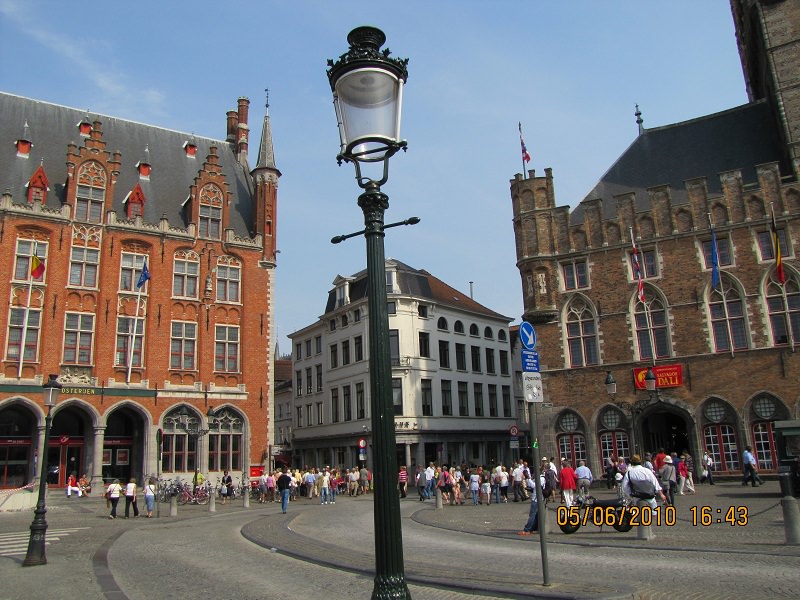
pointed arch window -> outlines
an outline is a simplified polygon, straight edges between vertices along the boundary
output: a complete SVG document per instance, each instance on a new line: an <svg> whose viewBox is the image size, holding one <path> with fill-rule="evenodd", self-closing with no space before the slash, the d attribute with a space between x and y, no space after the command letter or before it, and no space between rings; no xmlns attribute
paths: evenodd
<svg viewBox="0 0 800 600"><path fill-rule="evenodd" d="M785 284L781 285L773 268L766 286L766 304L768 309L773 345L795 345L800 339L800 281L796 273L789 269L785 269L787 278Z"/></svg>
<svg viewBox="0 0 800 600"><path fill-rule="evenodd" d="M567 314L565 320L566 335L569 352L570 367L580 367L599 363L599 357L596 315L593 309L583 297L577 296L572 299L567 307Z"/></svg>
<svg viewBox="0 0 800 600"><path fill-rule="evenodd" d="M588 462L585 436L578 416L573 411L567 411L560 416L557 422L557 427L560 432L557 439L559 450L559 456L564 457L576 467L579 460L583 460Z"/></svg>
<svg viewBox="0 0 800 600"><path fill-rule="evenodd" d="M101 223L107 184L107 173L100 164L93 160L82 165L78 170L76 199L75 204L75 220L93 223Z"/></svg>
<svg viewBox="0 0 800 600"><path fill-rule="evenodd" d="M164 418L163 426L162 451L162 472L176 473L193 472L197 465L198 469L197 456L198 436L190 433L192 431L199 432L202 419L190 408L188 416L181 413L186 410L185 406L173 408Z"/></svg>
<svg viewBox="0 0 800 600"><path fill-rule="evenodd" d="M217 411L210 424L208 468L209 471L236 471L242 469L242 455L244 444L244 421L240 414L227 408Z"/></svg>
<svg viewBox="0 0 800 600"><path fill-rule="evenodd" d="M213 184L207 184L200 190L199 221L199 236L203 238L208 238L216 240L221 240L223 195L222 190L217 186Z"/></svg>
<svg viewBox="0 0 800 600"><path fill-rule="evenodd" d="M186 298L197 299L199 288L199 255L193 251L181 250L175 252L174 256L173 271L173 296L177 297Z"/></svg>
<svg viewBox="0 0 800 600"><path fill-rule="evenodd" d="M717 289L709 290L708 307L711 324L715 352L725 352L745 349L749 347L746 325L745 305L741 294L738 288L726 274L720 273L720 284Z"/></svg>
<svg viewBox="0 0 800 600"><path fill-rule="evenodd" d="M651 293L646 296L653 299L646 303L637 302L634 311L635 330L639 356L640 360L653 359L653 347L655 347L655 358L665 358L670 356L669 347L668 314L663 302L659 297Z"/></svg>
<svg viewBox="0 0 800 600"><path fill-rule="evenodd" d="M224 302L232 302L236 303L240 302L241 292L241 262L237 259L231 256L220 256L217 262L216 277L217 301Z"/></svg>

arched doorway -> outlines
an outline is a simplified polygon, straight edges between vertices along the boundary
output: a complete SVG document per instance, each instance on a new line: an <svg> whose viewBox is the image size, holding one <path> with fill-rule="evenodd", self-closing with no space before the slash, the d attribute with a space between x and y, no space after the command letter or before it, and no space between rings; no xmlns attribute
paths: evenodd
<svg viewBox="0 0 800 600"><path fill-rule="evenodd" d="M680 454L686 450L691 452L692 444L685 418L668 410L655 410L640 420L642 447L645 452L653 452L659 448L663 448L668 453L675 452Z"/></svg>
<svg viewBox="0 0 800 600"><path fill-rule="evenodd" d="M77 478L87 471L89 452L90 447L93 442L91 423L87 413L74 405L65 407L54 414L48 446L48 464L47 483L63 488L70 473L75 473Z"/></svg>
<svg viewBox="0 0 800 600"><path fill-rule="evenodd" d="M34 477L33 471L35 463L33 449L36 430L36 419L33 413L25 407L20 405L12 405L0 410L0 488L18 488L27 485Z"/></svg>
<svg viewBox="0 0 800 600"><path fill-rule="evenodd" d="M121 406L108 415L104 438L102 458L102 476L105 484L118 478L121 482L126 482L132 477L136 477L141 482L144 475L144 445L143 440L144 422L141 416L129 406Z"/></svg>

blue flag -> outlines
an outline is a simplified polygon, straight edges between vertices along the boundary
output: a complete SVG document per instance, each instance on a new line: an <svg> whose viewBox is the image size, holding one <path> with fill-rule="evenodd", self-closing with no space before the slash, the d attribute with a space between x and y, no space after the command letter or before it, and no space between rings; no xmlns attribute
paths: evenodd
<svg viewBox="0 0 800 600"><path fill-rule="evenodd" d="M713 225L711 228L711 261L712 265L711 284L713 289L718 289L720 281L719 260L717 242Z"/></svg>
<svg viewBox="0 0 800 600"><path fill-rule="evenodd" d="M141 289L150 278L150 274L147 265L146 260L145 260L140 276L136 285L137 289Z"/></svg>

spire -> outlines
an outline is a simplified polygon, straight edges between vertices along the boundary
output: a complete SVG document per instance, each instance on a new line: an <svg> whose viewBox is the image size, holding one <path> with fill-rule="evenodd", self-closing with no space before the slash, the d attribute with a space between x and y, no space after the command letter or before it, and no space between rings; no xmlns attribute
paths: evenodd
<svg viewBox="0 0 800 600"><path fill-rule="evenodd" d="M644 131L643 123L642 114L639 108L638 104L635 104L635 110L636 122L638 126L638 132L640 136Z"/></svg>
<svg viewBox="0 0 800 600"><path fill-rule="evenodd" d="M269 113L269 91L265 88L266 98L266 108L260 143L257 163L255 169L272 169L278 172L275 161Z"/></svg>

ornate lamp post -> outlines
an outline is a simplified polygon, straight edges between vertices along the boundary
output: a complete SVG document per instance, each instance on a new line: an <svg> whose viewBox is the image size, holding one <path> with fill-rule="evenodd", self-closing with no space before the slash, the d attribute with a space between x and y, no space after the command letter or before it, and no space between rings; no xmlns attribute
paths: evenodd
<svg viewBox="0 0 800 600"><path fill-rule="evenodd" d="M385 41L384 32L372 27L359 27L350 32L347 38L351 48L336 61L329 60L327 73L333 94L341 145L338 162L353 162L358 184L364 191L357 200L364 214L364 230L332 239L333 244L363 233L366 242L368 288L370 399L373 443L374 519L376 567L372 599L411 599L405 579L399 501L395 486L397 470L396 445L392 396L384 247L384 230L390 227L418 223L416 218L384 226L384 214L388 206L388 197L379 190L388 179L388 161L398 150L407 148L399 133L403 86L407 78L407 59L390 58L390 50L379 50ZM362 174L362 166L383 162L382 176L375 180Z"/></svg>
<svg viewBox="0 0 800 600"><path fill-rule="evenodd" d="M26 566L42 565L47 563L45 551L45 539L48 526L45 516L47 511L46 504L49 435L52 421L51 410L56 405L62 385L57 380L58 375L50 374L48 382L43 385L44 404L48 407L45 423L43 446L40 452L40 464L41 462L38 498L33 521L30 527L31 533L26 556L22 564Z"/></svg>

